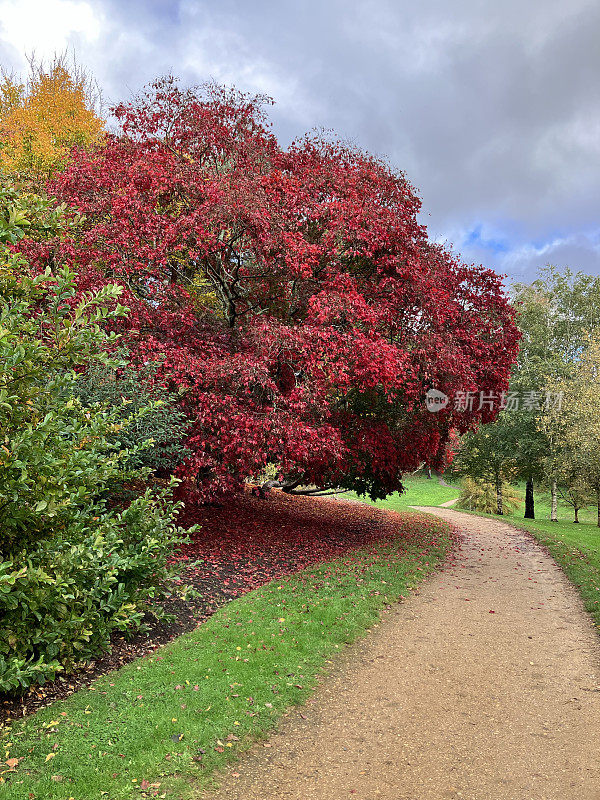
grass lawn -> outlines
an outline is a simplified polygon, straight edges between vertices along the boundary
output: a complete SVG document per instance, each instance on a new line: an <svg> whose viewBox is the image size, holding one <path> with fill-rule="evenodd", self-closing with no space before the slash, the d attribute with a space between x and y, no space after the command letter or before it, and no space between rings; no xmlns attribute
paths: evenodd
<svg viewBox="0 0 600 800"><path fill-rule="evenodd" d="M374 624L383 606L407 593L442 561L451 543L451 535L445 523L407 513L399 523L397 536L272 582L230 602L199 627L152 654L104 676L64 701L59 701L21 721L14 721L3 730L0 796L5 800L115 800L122 798L159 797L187 798L210 780L211 773L273 727L286 708L304 701L334 653Z"/></svg>
<svg viewBox="0 0 600 800"><path fill-rule="evenodd" d="M395 493L380 501L373 503L378 507L398 511L407 510L412 506L439 506L443 503L458 497L460 489L441 485L436 474L429 478L420 473L416 475L408 476L402 480L406 490L401 494ZM342 498L355 499L371 503L368 497L357 495L353 493L348 493L341 496Z"/></svg>

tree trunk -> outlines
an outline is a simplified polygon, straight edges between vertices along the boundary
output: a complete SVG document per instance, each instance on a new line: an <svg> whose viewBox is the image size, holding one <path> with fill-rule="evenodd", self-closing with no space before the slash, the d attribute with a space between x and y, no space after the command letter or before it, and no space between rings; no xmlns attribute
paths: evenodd
<svg viewBox="0 0 600 800"><path fill-rule="evenodd" d="M432 474L431 467L427 467L427 478L431 479L432 478Z"/></svg>
<svg viewBox="0 0 600 800"><path fill-rule="evenodd" d="M502 482L500 478L496 478L496 483L497 508L497 515L503 515L503 501L502 486Z"/></svg>
<svg viewBox="0 0 600 800"><path fill-rule="evenodd" d="M579 523L578 514L579 508L576 506L574 509L575 514L574 523Z"/></svg>
<svg viewBox="0 0 600 800"><path fill-rule="evenodd" d="M526 484L525 510L524 519L535 519L534 500L534 485L533 478L529 477Z"/></svg>
<svg viewBox="0 0 600 800"><path fill-rule="evenodd" d="M551 521L558 521L557 512L557 504L558 500L557 493L557 485L555 480L553 480L551 486Z"/></svg>

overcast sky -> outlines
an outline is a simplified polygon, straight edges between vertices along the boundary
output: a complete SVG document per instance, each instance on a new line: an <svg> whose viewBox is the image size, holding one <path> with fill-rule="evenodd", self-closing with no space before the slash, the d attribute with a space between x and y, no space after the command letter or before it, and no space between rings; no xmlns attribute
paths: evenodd
<svg viewBox="0 0 600 800"><path fill-rule="evenodd" d="M26 52L44 58L68 48L96 75L109 101L127 98L156 76L172 71L189 84L211 79L271 95L277 101L271 118L283 144L315 127L325 127L386 158L406 173L424 200L422 218L432 237L452 244L467 261L482 263L514 278L531 278L546 262L600 275L600 0L356 0L213 0L0 0L0 62L6 69L24 70Z"/></svg>

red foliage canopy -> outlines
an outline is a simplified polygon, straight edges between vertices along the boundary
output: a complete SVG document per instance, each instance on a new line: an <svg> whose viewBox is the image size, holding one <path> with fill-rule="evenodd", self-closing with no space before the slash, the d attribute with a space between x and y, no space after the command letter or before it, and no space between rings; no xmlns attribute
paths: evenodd
<svg viewBox="0 0 600 800"><path fill-rule="evenodd" d="M423 394L432 386L452 395L457 391L504 391L519 338L499 277L493 271L468 266L430 241L416 217L420 203L406 178L378 159L340 143L310 136L283 150L269 129L263 111L263 100L214 86L183 91L173 79L162 79L142 98L114 109L122 131L93 153L79 152L51 188L59 198L87 216L84 230L76 237L54 244L54 257L78 262L82 291L108 280L122 282L131 311L124 337L135 360L161 360L160 378L179 392L193 426L189 443L194 453L181 469L205 499L235 488L269 462L276 462L287 477L320 486L335 484L383 496L399 487L402 473L426 463L440 465L451 428L463 431L494 416L490 409L428 413ZM49 249L31 245L29 256L42 264L49 256Z"/></svg>

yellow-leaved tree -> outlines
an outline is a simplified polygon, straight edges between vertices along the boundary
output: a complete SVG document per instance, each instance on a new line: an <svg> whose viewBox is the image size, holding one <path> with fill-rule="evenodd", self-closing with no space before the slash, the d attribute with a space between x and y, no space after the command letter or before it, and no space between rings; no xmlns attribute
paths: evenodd
<svg viewBox="0 0 600 800"><path fill-rule="evenodd" d="M64 56L58 56L47 66L30 60L30 73L26 82L21 82L12 75L4 73L0 80L0 170L11 176L18 175L36 180L45 179L64 164L72 146L89 147L101 141L105 132L104 122L97 111L100 95L95 83L84 70L74 64L70 66Z"/></svg>

